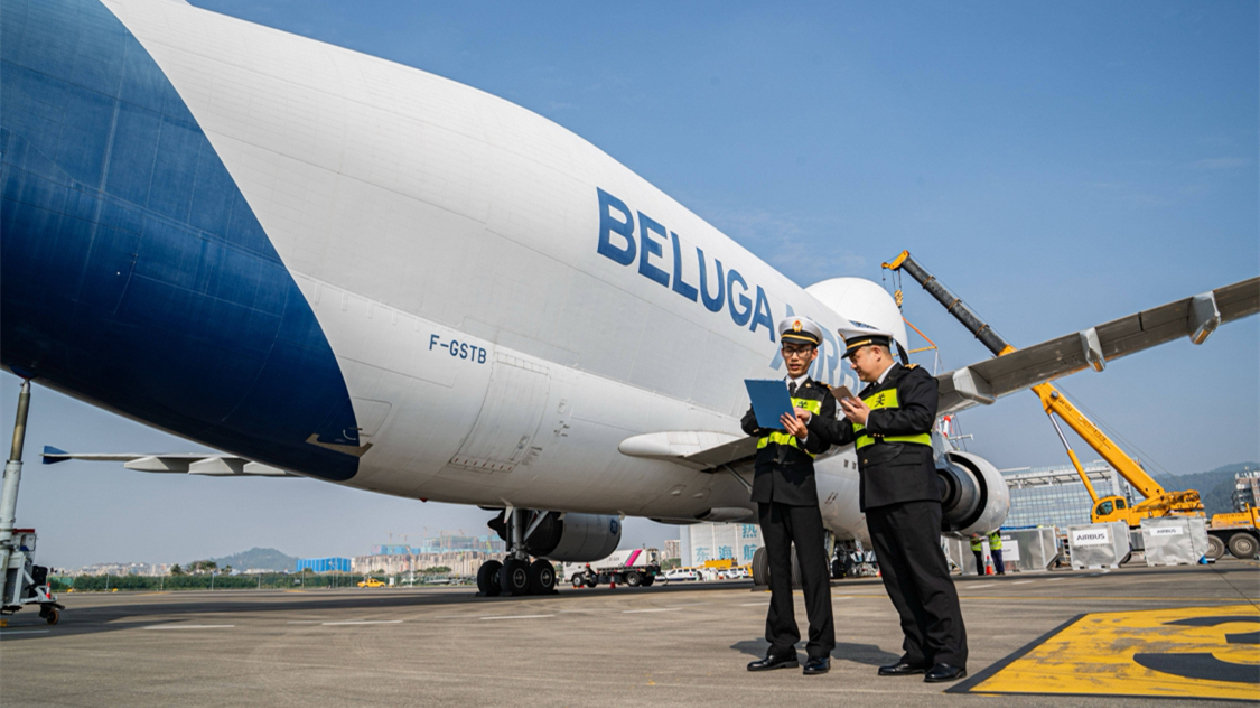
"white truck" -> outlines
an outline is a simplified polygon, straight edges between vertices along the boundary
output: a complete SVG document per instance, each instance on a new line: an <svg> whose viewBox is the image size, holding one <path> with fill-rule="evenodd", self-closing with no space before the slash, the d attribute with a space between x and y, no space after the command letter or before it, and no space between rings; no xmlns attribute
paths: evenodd
<svg viewBox="0 0 1260 708"><path fill-rule="evenodd" d="M563 563L563 578L568 578L572 588L594 587L598 585L615 583L632 587L650 587L661 574L659 550L642 548L617 551L603 559L589 563Z"/></svg>

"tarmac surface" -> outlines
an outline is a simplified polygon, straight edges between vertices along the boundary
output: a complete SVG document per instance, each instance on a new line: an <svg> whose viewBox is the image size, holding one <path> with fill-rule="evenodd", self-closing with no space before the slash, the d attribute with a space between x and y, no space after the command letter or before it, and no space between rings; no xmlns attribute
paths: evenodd
<svg viewBox="0 0 1260 708"><path fill-rule="evenodd" d="M957 578L971 648L970 679L958 684L925 684L920 676L878 677L875 669L900 657L901 636L894 611L878 579L834 581L832 591L838 641L829 675L803 676L798 669L749 674L744 665L764 654L763 627L769 593L744 580L678 584L648 588L563 589L557 596L481 599L460 588L67 593L60 624L48 627L33 610L17 613L0 633L0 703L8 708L62 706L507 706L683 705L688 706L1140 706L1219 705L1220 698L1260 699L1260 562L1223 560L1210 566L1012 574L1002 578ZM797 621L806 618L798 594Z"/></svg>

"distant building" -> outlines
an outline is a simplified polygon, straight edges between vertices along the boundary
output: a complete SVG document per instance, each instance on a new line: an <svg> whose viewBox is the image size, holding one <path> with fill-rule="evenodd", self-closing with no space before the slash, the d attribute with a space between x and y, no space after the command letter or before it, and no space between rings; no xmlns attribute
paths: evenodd
<svg viewBox="0 0 1260 708"><path fill-rule="evenodd" d="M134 562L128 563L109 562L93 564L67 573L71 576L102 576L106 575L117 576L135 575L140 576L150 576L154 577L168 574L173 564L167 563L146 563Z"/></svg>
<svg viewBox="0 0 1260 708"><path fill-rule="evenodd" d="M328 572L333 571L350 572L352 568L351 560L347 558L328 557L330 558L307 559L297 560L297 571L300 572L306 570L313 572Z"/></svg>
<svg viewBox="0 0 1260 708"><path fill-rule="evenodd" d="M1257 499L1260 499L1260 467L1252 469L1247 469L1234 475L1234 489L1231 494L1234 512L1242 512L1248 507L1257 506Z"/></svg>
<svg viewBox="0 0 1260 708"><path fill-rule="evenodd" d="M379 573L390 575L418 574L429 568L445 567L449 569L448 575L456 577L473 577L482 563L488 560L501 560L504 553L472 550L431 553L387 554L360 556L354 558L352 564L353 572L362 574Z"/></svg>
<svg viewBox="0 0 1260 708"><path fill-rule="evenodd" d="M373 546L372 555L405 555L413 552L411 547L406 544L384 544Z"/></svg>
<svg viewBox="0 0 1260 708"><path fill-rule="evenodd" d="M681 559L681 541L677 539L668 539L664 541L663 555L663 560L677 559Z"/></svg>
<svg viewBox="0 0 1260 708"><path fill-rule="evenodd" d="M746 523L700 523L684 527L683 533L689 534L689 543L681 561L684 567L692 567L700 565L709 560L734 559L741 565L751 564L755 551L765 545L758 525Z"/></svg>
<svg viewBox="0 0 1260 708"><path fill-rule="evenodd" d="M444 553L454 551L477 551L491 553L505 553L505 543L497 534L471 535L460 534L444 531L436 538L424 539L418 547L413 548L414 553Z"/></svg>
<svg viewBox="0 0 1260 708"><path fill-rule="evenodd" d="M1092 499L1076 471L1071 465L1032 468L1028 467L999 470L1007 483L1010 494L1010 509L1004 526L1026 526L1051 525L1061 528L1071 525L1091 523ZM1103 459L1081 465L1099 497L1121 495L1132 505L1134 497L1132 487Z"/></svg>

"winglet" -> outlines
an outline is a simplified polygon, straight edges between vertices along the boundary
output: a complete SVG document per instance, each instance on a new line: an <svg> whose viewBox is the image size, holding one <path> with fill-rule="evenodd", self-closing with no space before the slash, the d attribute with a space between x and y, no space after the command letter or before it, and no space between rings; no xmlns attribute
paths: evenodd
<svg viewBox="0 0 1260 708"><path fill-rule="evenodd" d="M44 465L55 464L70 459L69 455L66 451L50 446L45 445L41 458Z"/></svg>

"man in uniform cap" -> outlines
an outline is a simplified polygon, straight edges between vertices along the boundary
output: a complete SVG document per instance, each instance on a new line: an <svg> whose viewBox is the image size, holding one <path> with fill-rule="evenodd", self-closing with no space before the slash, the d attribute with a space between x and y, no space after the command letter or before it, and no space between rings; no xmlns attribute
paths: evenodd
<svg viewBox="0 0 1260 708"><path fill-rule="evenodd" d="M957 594L940 543L942 512L931 438L938 402L937 383L931 375L915 365L896 364L891 353L893 334L855 321L839 331L846 344L845 356L865 386L857 398L841 400L842 419L797 410L798 418L807 419L808 439L839 445L856 444L860 482L860 510L864 512L886 589L897 610L904 635L904 655L896 663L880 667L879 675L902 675L924 673L926 682L951 681L966 677L967 641Z"/></svg>
<svg viewBox="0 0 1260 708"><path fill-rule="evenodd" d="M826 673L830 667L830 654L835 644L829 577L820 507L814 477L813 456L826 447L790 414L784 414L780 422L794 427L796 434L759 427L752 407L742 420L743 431L759 439L751 501L757 502L759 523L765 540L772 596L767 615L765 636L770 645L766 658L747 665L750 672L799 666L795 646L801 635L794 616L791 548L794 543L809 622L808 660L802 672L810 675ZM828 387L812 380L807 373L817 356L823 333L818 324L806 317L787 317L778 323L781 351L787 371L785 382L795 408L809 411L823 418L835 418L835 400Z"/></svg>

